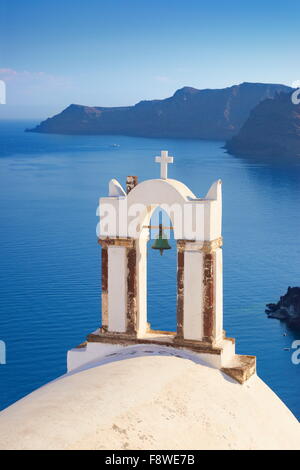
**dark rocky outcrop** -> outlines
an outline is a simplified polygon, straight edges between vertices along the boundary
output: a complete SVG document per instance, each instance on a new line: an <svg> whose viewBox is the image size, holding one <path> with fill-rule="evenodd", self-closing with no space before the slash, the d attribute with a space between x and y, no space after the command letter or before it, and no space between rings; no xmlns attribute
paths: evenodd
<svg viewBox="0 0 300 470"><path fill-rule="evenodd" d="M259 157L293 158L300 156L300 104L294 105L291 98L291 93L280 93L273 99L267 99L258 104L250 114L248 119L242 127L238 134L226 143L226 148L229 153L242 156Z"/></svg>
<svg viewBox="0 0 300 470"><path fill-rule="evenodd" d="M267 313L269 318L276 318L287 322L290 327L296 328L300 328L300 287L289 287L286 294L283 296L281 296L279 302L275 304L271 303L267 305L266 313Z"/></svg>
<svg viewBox="0 0 300 470"><path fill-rule="evenodd" d="M67 134L112 134L153 137L194 138L218 140L225 140L237 133L249 115L250 111L261 101L267 98L273 98L277 92L290 92L290 88L282 85L251 83L245 83L222 89L211 89L199 90L194 88L186 87L179 90L171 97L163 100L142 101L134 106L110 108L98 107L90 107L72 104L61 113L43 122L31 131L35 132Z"/></svg>

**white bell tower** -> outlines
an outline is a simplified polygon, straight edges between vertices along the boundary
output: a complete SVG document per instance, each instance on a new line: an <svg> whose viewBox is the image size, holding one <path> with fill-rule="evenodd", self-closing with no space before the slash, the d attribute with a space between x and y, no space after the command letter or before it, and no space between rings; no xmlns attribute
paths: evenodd
<svg viewBox="0 0 300 470"><path fill-rule="evenodd" d="M100 198L99 205L100 224L99 243L102 248L102 326L95 332L89 335L85 348L90 352L104 345L117 348L143 344L189 350L196 354L209 364L220 369L241 383L248 379L255 371L255 357L235 355L235 340L226 338L223 328L223 306L222 215L222 185L219 179L211 187L205 197L197 198L189 188L180 181L169 179L167 174L168 164L175 160L162 150L160 157L156 157L155 161L161 165L160 178L147 180L137 184L137 177L127 177L127 194L119 183L113 179L109 184L109 196ZM149 225L152 214L160 206L170 217L177 245L177 328L175 332L153 331L147 321L147 243L149 239Z"/></svg>

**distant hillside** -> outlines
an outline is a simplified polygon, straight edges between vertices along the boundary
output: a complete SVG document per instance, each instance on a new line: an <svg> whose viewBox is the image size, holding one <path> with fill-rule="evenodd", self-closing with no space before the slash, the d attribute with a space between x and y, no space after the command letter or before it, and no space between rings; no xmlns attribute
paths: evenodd
<svg viewBox="0 0 300 470"><path fill-rule="evenodd" d="M237 155L252 156L281 157L291 157L300 156L300 105L293 104L291 98L291 93L281 93L273 99L267 99L257 105L250 115L238 134L226 143L226 147L229 152Z"/></svg>
<svg viewBox="0 0 300 470"><path fill-rule="evenodd" d="M92 107L72 104L61 113L43 122L31 131L45 133L72 134L112 134L153 137L194 138L220 140L226 140L238 132L249 115L250 111L261 101L267 98L273 98L277 92L290 92L290 88L282 85L251 83L244 83L223 89L208 89L202 90L186 87L176 91L172 97L162 100L142 101L134 106L114 108Z"/></svg>

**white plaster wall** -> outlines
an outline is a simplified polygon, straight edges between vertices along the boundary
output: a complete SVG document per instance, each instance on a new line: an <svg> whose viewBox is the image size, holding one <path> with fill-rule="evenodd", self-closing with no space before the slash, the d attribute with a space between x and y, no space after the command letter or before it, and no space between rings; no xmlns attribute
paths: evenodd
<svg viewBox="0 0 300 470"><path fill-rule="evenodd" d="M202 340L203 334L203 256L202 252L196 251L185 251L184 258L184 323L183 325L184 339L197 340Z"/></svg>
<svg viewBox="0 0 300 470"><path fill-rule="evenodd" d="M221 182L214 183L207 194L207 199L198 199L181 181L156 179L145 181L139 184L126 196L105 197L100 199L99 211L100 219L98 230L98 236L107 237L139 237L139 226L146 225L151 215L148 211L149 207L153 207L162 206L171 219L175 229L174 233L175 239L192 239L209 241L219 237L221 234L221 214L222 210L221 195ZM193 234L193 230L186 230L196 225L194 216L191 222L187 223L185 215L191 210L193 214L200 213L201 225L200 230L197 231L197 235ZM179 207L180 216L174 216L173 207ZM178 223L178 218L182 221Z"/></svg>
<svg viewBox="0 0 300 470"><path fill-rule="evenodd" d="M127 266L126 247L118 247L112 246L108 248L108 330L112 332L126 332L126 327L127 283Z"/></svg>
<svg viewBox="0 0 300 470"><path fill-rule="evenodd" d="M221 355L198 353L193 352L187 349L182 349L172 348L161 345L155 345L147 343L129 346L125 346L120 344L98 343L87 343L86 347L82 348L76 348L68 351L67 361L68 369L68 373L75 371L87 369L92 365L103 362L107 363L121 360L125 358L129 358L154 354L180 357L188 359L198 363L219 369L224 365L228 365L233 356L234 350L234 345L229 341L224 341L224 350Z"/></svg>
<svg viewBox="0 0 300 470"><path fill-rule="evenodd" d="M221 362L221 366L219 367L232 367L233 363L235 359L235 343L228 339L225 340L223 339L221 344L222 346Z"/></svg>
<svg viewBox="0 0 300 470"><path fill-rule="evenodd" d="M220 225L221 223L219 208L219 205L217 201L210 201L208 205L206 206L205 229L205 240L210 241L214 240L220 237L221 235Z"/></svg>
<svg viewBox="0 0 300 470"><path fill-rule="evenodd" d="M206 233L206 240L213 240L218 238L221 236L222 228L222 184L221 179L213 183L207 194L205 200L211 202L206 207L209 214L206 219L206 229L208 230Z"/></svg>
<svg viewBox="0 0 300 470"><path fill-rule="evenodd" d="M127 236L127 196L125 197L104 197L100 198L99 203L98 211L97 212L100 218L98 227L97 228L97 237L106 237Z"/></svg>
<svg viewBox="0 0 300 470"><path fill-rule="evenodd" d="M99 360L107 355L113 354L123 347L122 345L111 344L101 343L87 343L86 348L76 348L68 351L67 358L67 368L68 372L75 370L82 367L87 364Z"/></svg>
<svg viewBox="0 0 300 470"><path fill-rule="evenodd" d="M215 326L214 324L216 341L221 341L223 336L223 256L222 249L218 248L216 251L216 256L215 279L215 285L214 289L215 289L214 295L215 299Z"/></svg>
<svg viewBox="0 0 300 470"><path fill-rule="evenodd" d="M188 187L179 181L170 179L167 180L155 179L144 181L136 186L128 195L128 205L139 203L143 203L146 207L152 204L159 205L162 203L173 204L175 203L182 204L188 201L197 198Z"/></svg>
<svg viewBox="0 0 300 470"><path fill-rule="evenodd" d="M137 312L138 310L137 319L137 333L138 337L142 337L146 333L147 327L147 245L148 237L144 238L140 238L137 244Z"/></svg>
<svg viewBox="0 0 300 470"><path fill-rule="evenodd" d="M144 343L144 344L129 346L124 346L120 344L98 343L92 343L88 342L85 348L76 348L68 351L67 358L67 367L68 373L78 369L81 369L101 360L110 361L120 360L124 356L133 357L135 351L141 355L153 353L170 355L183 356L192 360L196 360L196 358L203 363L215 368L219 369L226 366L231 366L235 356L235 344L229 340L223 340L222 345L223 350L221 355L208 354L202 353L194 353L187 349L178 349Z"/></svg>

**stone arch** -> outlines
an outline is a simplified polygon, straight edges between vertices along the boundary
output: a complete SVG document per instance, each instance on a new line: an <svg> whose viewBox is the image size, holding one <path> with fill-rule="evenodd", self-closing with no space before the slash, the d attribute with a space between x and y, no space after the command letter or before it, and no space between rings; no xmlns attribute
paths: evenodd
<svg viewBox="0 0 300 470"><path fill-rule="evenodd" d="M176 213L183 214L185 206L198 199L187 186L180 182L175 180L155 180L148 180L137 185L128 195L127 200L128 213L130 213L131 209L136 205L144 206L145 210L141 212L136 224L140 227L137 231L137 238L143 236L142 227L148 225L155 210L160 206L166 212L170 219L174 228L174 237L178 239L182 237L182 226L179 228L176 218Z"/></svg>

